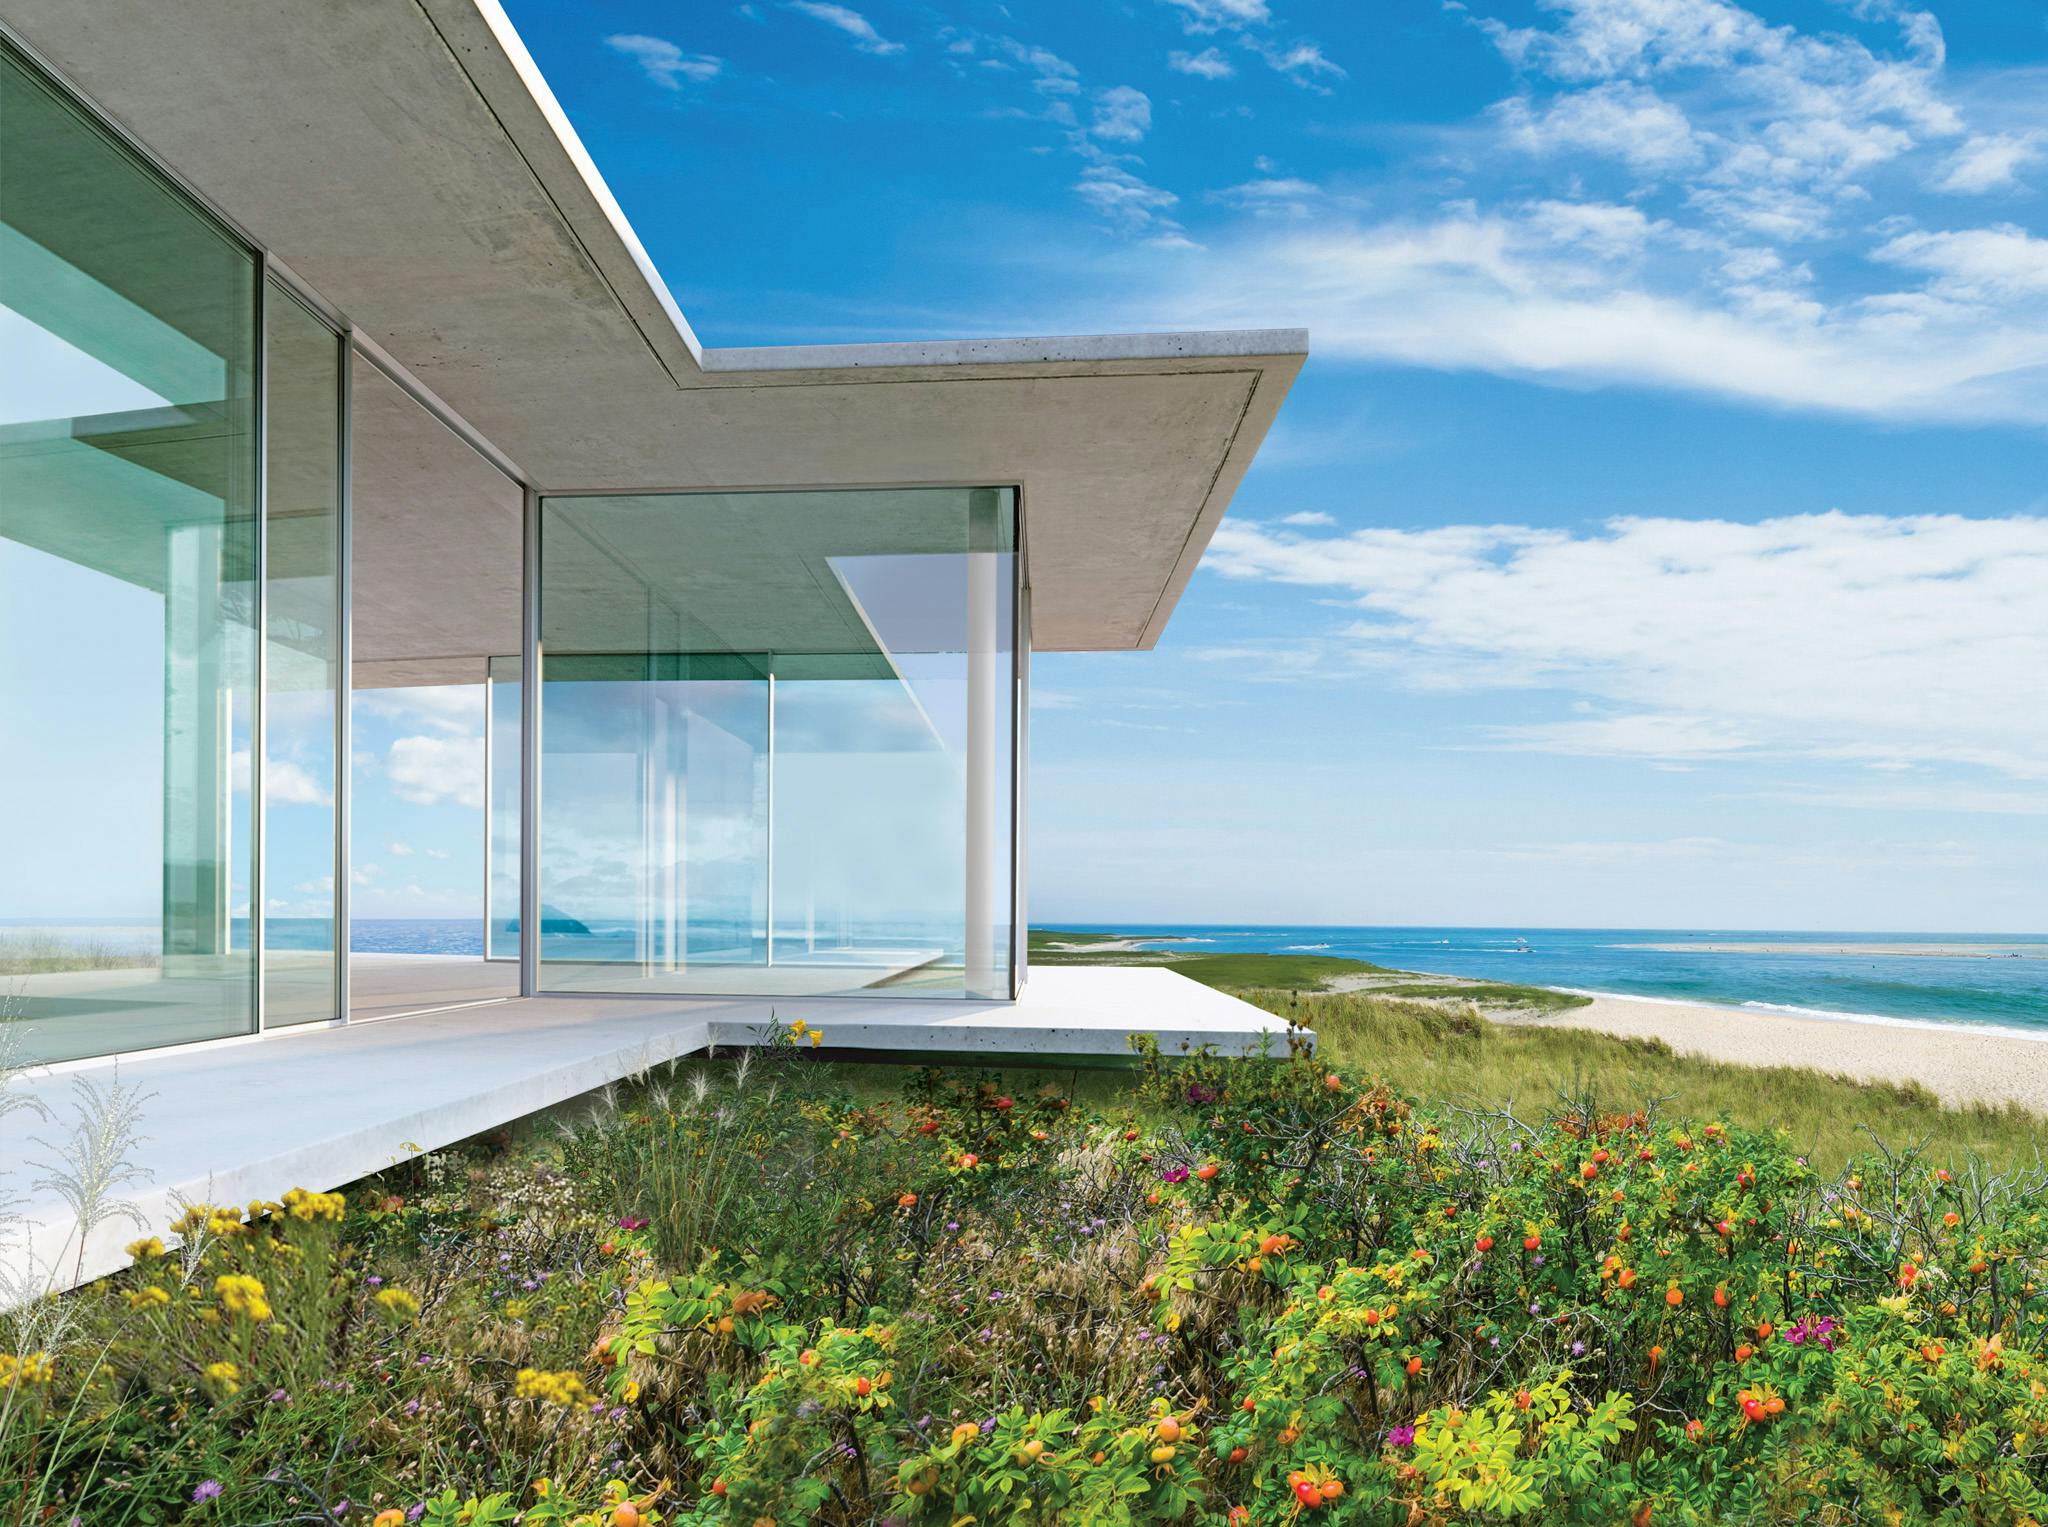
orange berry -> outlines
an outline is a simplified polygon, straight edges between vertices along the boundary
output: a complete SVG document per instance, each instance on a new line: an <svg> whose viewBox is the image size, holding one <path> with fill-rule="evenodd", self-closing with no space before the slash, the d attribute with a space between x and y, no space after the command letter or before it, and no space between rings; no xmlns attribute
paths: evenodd
<svg viewBox="0 0 2048 1527"><path fill-rule="evenodd" d="M1667 1289L1665 1299L1668 1306L1674 1308L1681 1307L1685 1299L1682 1290L1675 1285Z"/></svg>

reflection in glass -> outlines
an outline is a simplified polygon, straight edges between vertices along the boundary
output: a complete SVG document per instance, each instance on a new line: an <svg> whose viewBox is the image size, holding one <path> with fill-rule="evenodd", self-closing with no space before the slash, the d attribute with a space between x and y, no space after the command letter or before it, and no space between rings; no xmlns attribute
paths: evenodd
<svg viewBox="0 0 2048 1527"><path fill-rule="evenodd" d="M1009 996L1014 498L1009 490L922 489L548 498L542 514L542 986L552 989L802 994L859 991L906 995Z"/></svg>
<svg viewBox="0 0 2048 1527"><path fill-rule="evenodd" d="M254 838L245 779L256 666L254 358L255 261L14 57L0 52L0 404L0 1004L21 1020L29 1057L57 1060L249 1031L255 1010L246 904Z"/></svg>
<svg viewBox="0 0 2048 1527"><path fill-rule="evenodd" d="M335 799L336 696L339 680L340 343L336 334L273 281L266 294L266 568L264 936L265 1025L270 1028L339 1017L335 917Z"/></svg>
<svg viewBox="0 0 2048 1527"><path fill-rule="evenodd" d="M500 657L489 659L486 708L487 800L486 959L505 961L519 959L522 692L519 657Z"/></svg>

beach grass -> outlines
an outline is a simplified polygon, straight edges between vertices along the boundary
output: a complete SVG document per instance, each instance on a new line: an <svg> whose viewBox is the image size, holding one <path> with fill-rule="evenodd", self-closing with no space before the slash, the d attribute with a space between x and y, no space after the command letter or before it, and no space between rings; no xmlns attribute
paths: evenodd
<svg viewBox="0 0 2048 1527"><path fill-rule="evenodd" d="M0 977L81 971L149 968L160 963L157 954L122 948L98 939L66 939L39 929L22 932L0 933Z"/></svg>
<svg viewBox="0 0 2048 1527"><path fill-rule="evenodd" d="M1372 993L1314 993L1246 987L1236 991L1245 1000L1316 1031L1320 1051L1333 1063L1365 1069L1411 1095L1484 1109L1508 1105L1535 1110L1569 1095L1618 1112L1655 1100L1666 1115L1790 1130L1794 1145L1825 1172L1879 1141L1896 1150L1924 1144L1938 1159L1979 1157L2001 1169L2039 1161L2044 1123L2021 1107L1948 1107L1921 1085L1868 1083L1807 1069L1751 1066L1678 1055L1660 1041L1622 1038L1571 1028L1494 1023L1475 1009L1460 1010Z"/></svg>

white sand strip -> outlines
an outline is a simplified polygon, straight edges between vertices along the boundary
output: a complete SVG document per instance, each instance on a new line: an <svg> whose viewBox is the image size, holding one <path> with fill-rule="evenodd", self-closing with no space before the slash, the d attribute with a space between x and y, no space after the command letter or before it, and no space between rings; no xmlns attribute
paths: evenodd
<svg viewBox="0 0 2048 1527"><path fill-rule="evenodd" d="M1663 1040L1679 1053L1745 1065L1802 1067L1868 1081L1918 1081L1949 1104L2017 1104L2048 1115L2048 1029L2039 1039L2012 1031L1905 1021L1818 1017L1707 1004L1602 995L1587 1006L1560 1013L1503 1020Z"/></svg>

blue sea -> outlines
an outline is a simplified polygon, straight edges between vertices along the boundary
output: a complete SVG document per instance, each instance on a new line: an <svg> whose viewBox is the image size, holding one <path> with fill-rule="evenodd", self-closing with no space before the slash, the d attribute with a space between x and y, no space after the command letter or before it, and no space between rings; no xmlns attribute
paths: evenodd
<svg viewBox="0 0 2048 1527"><path fill-rule="evenodd" d="M1808 1015L1987 1025L2048 1033L2048 935L1804 932L1763 932L1740 930L1347 927L1056 923L1060 929L1191 940L1184 948L1206 952L1313 953L1359 959L1409 971L1507 981L1591 993L1718 1004ZM1992 944L2021 950L2024 958L1803 952L1843 944L1948 947ZM1768 945L1768 952L1738 953L1686 947L1658 949L1646 945L1700 946L1717 944Z"/></svg>
<svg viewBox="0 0 2048 1527"><path fill-rule="evenodd" d="M1187 941L1170 946L1206 952L1311 953L1354 958L1409 971L1517 982L1581 992L1727 1005L1815 1016L1984 1025L2048 1034L2048 935L1667 929L1592 929L1119 924L1058 923L1059 929ZM482 920L458 919L357 919L351 941L357 951L482 956ZM74 921L66 931L104 942L150 947L156 924L137 920ZM2025 957L1865 954L1809 951L1856 944L1908 947L2006 946ZM272 918L267 931L273 947L325 948L327 924ZM1700 945L1764 945L1761 952L1729 952ZM246 937L246 923L237 923L237 942Z"/></svg>

